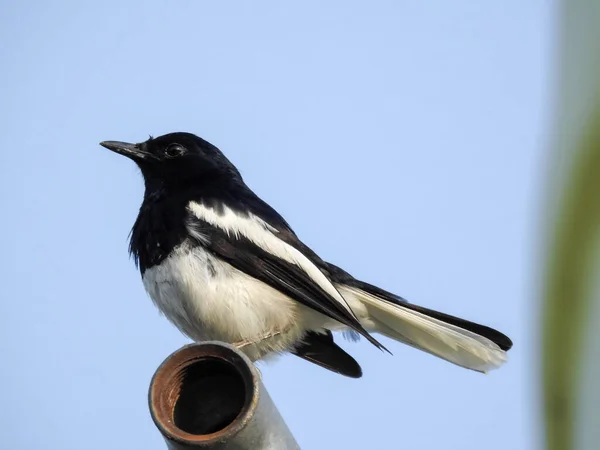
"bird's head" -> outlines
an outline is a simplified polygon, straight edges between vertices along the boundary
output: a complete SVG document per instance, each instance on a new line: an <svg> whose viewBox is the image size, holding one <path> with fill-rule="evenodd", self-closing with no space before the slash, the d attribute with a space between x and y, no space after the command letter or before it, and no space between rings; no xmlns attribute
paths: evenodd
<svg viewBox="0 0 600 450"><path fill-rule="evenodd" d="M140 168L146 182L147 187L158 184L170 186L187 185L196 183L227 182L241 180L241 176L235 167L223 154L218 148L201 138L190 133L177 132L168 134L155 138L150 137L147 141L137 144L115 141L105 141L100 143L103 147L132 159Z"/></svg>

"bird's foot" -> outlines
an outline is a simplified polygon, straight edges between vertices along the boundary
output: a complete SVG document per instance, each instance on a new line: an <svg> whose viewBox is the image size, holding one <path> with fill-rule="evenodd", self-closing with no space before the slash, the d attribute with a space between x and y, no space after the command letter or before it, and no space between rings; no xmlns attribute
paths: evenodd
<svg viewBox="0 0 600 450"><path fill-rule="evenodd" d="M266 340L280 335L289 330L284 330L280 331L275 331L262 336L257 339L253 340L244 340L236 342L232 344L236 349L241 350L251 345L255 345L260 343Z"/></svg>

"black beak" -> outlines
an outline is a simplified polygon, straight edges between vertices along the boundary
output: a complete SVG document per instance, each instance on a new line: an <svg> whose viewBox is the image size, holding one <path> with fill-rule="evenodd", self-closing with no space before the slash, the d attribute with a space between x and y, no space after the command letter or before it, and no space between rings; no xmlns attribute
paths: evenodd
<svg viewBox="0 0 600 450"><path fill-rule="evenodd" d="M149 159L154 156L149 153L142 151L139 145L116 141L104 141L100 143L100 145L112 151L128 157L134 161L139 160Z"/></svg>

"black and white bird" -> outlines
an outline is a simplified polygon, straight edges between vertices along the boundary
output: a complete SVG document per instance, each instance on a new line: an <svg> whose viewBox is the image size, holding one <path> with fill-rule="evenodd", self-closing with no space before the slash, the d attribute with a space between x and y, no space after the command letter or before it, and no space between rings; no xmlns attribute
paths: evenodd
<svg viewBox="0 0 600 450"><path fill-rule="evenodd" d="M362 375L360 365L334 342L332 331L348 331L356 336L361 335L378 348L386 350L370 333L378 333L466 368L484 373L503 364L513 343L507 336L491 328L409 303L402 298L370 284L358 280L338 267L323 260L299 239L285 220L245 184L240 173L218 148L193 134L179 132L169 134L137 144L112 141L101 142L102 146L133 160L140 167L145 183L144 199L131 233L130 250L140 270L144 286L154 303L178 329L194 341L217 340L230 343L241 349L254 361L282 352L289 352L337 373L356 378Z"/></svg>

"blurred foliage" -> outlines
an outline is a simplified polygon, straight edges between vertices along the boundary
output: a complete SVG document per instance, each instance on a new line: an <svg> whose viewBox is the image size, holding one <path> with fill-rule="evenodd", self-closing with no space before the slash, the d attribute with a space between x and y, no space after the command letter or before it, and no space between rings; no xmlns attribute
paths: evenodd
<svg viewBox="0 0 600 450"><path fill-rule="evenodd" d="M596 368L589 349L600 343L600 327L593 326L595 315L600 313L600 293L596 279L600 258L600 168L600 2L589 0L563 0L559 17L559 33L558 100L554 120L551 186L549 190L548 241L548 256L545 270L543 350L544 404L546 435L546 446L549 450L600 449L600 410L583 408L587 396L596 396L600 388L597 382L582 384Z"/></svg>
<svg viewBox="0 0 600 450"><path fill-rule="evenodd" d="M556 230L553 238L552 249L547 270L544 344L545 408L547 432L547 448L553 450L564 450L572 448L576 405L577 381L581 374L584 340L589 334L585 331L589 321L591 301L598 301L588 281L594 277L595 261L600 255L594 254L597 247L593 245L600 230L600 112L596 112L594 121L587 127L587 136L582 139L568 184L562 207L558 211L555 224ZM597 332L594 337L600 338Z"/></svg>

